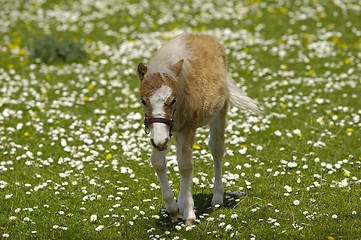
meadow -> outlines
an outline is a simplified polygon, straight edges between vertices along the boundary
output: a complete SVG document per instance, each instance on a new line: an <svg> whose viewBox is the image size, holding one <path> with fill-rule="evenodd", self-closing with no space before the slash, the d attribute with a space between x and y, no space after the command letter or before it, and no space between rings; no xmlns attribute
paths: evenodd
<svg viewBox="0 0 361 240"><path fill-rule="evenodd" d="M0 237L10 239L286 239L361 239L361 233L361 15L361 3L357 0L319 0L299 1L245 0L237 1L217 0L181 1L141 0L62 0L58 1L42 0L16 1L2 0L0 13ZM193 191L197 218L194 225L186 226L181 220L172 221L165 210L157 177L149 162L151 146L143 128L143 112L139 97L139 81L136 75L136 67L141 60L145 64L160 46L182 32L206 33L215 36L224 46L228 59L228 70L244 92L261 103L263 111L262 115L253 115L234 108L229 108L225 156L223 164L223 180L225 188L225 205L215 210L211 209L213 181L213 163L207 144L209 139L207 126L198 130L194 147ZM42 44L38 37L50 37L63 42L67 40L82 46L88 56L81 60L43 62L34 55L34 49ZM175 154L175 146L170 146L167 161L171 189L178 195L179 177Z"/></svg>

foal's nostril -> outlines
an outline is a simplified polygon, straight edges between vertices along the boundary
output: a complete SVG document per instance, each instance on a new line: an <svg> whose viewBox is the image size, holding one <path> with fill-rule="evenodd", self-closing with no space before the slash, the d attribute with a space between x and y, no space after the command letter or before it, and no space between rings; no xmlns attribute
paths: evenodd
<svg viewBox="0 0 361 240"><path fill-rule="evenodd" d="M153 139L151 139L151 143L154 148L157 148L156 144L155 144Z"/></svg>

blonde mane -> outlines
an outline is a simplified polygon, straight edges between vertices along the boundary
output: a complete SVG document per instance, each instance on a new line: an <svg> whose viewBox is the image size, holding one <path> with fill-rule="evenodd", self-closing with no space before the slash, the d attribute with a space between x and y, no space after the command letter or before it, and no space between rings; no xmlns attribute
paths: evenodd
<svg viewBox="0 0 361 240"><path fill-rule="evenodd" d="M180 75L180 78L184 79L188 77L191 71L192 67L190 61L195 59L192 49L190 47L186 38L186 34L181 34L176 37L167 43L162 47L158 50L154 57L150 59L148 66L148 70L145 77L150 76L154 74L160 74L163 79L166 75L174 81L178 80L177 76L171 68L179 61L183 59L184 60L182 68Z"/></svg>

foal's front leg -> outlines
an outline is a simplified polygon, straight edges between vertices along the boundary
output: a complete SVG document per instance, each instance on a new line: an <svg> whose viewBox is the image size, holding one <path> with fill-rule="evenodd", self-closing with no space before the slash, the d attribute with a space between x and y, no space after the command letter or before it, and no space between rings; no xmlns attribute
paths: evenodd
<svg viewBox="0 0 361 240"><path fill-rule="evenodd" d="M181 178L180 181L180 191L178 199L179 210L183 220L185 221L185 224L192 224L196 217L194 211L194 203L191 190L192 179L193 167L193 161L192 156L193 144L195 133L195 131L190 131L186 133L179 133L175 134L175 138L177 145L177 158L178 166Z"/></svg>
<svg viewBox="0 0 361 240"><path fill-rule="evenodd" d="M158 177L161 187L162 191L162 195L165 202L165 206L167 211L172 219L178 219L179 215L178 206L174 198L173 193L169 185L166 169L166 161L165 159L166 151L159 151L155 149L153 149L151 156L151 162L154 169Z"/></svg>

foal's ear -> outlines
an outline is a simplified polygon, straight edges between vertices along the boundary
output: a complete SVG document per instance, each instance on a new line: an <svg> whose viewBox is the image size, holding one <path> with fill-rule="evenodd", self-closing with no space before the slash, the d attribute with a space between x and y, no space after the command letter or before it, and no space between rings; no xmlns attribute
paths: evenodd
<svg viewBox="0 0 361 240"><path fill-rule="evenodd" d="M171 68L172 72L173 71L178 75L179 75L182 69L183 65L184 59L179 60L176 64L174 64Z"/></svg>
<svg viewBox="0 0 361 240"><path fill-rule="evenodd" d="M143 82L144 76L146 74L147 70L147 65L146 67L143 63L139 63L138 67L137 68L137 74L141 82L142 80Z"/></svg>

